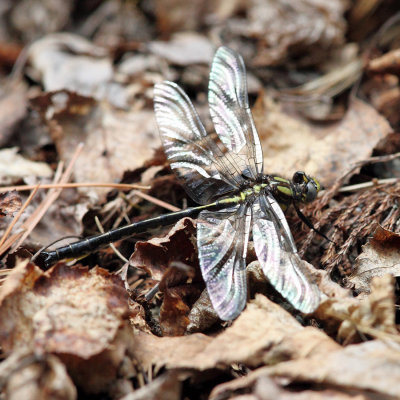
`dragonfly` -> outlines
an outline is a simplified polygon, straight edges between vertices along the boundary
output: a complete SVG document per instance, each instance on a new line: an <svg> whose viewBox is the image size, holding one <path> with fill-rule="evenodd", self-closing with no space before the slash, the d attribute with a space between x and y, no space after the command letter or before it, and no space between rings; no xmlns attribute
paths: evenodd
<svg viewBox="0 0 400 400"><path fill-rule="evenodd" d="M180 86L173 82L165 81L154 86L154 109L165 153L172 169L179 179L190 198L200 205L132 224L76 242L50 252L42 251L39 256L47 268L61 259L78 257L110 243L156 227L171 224L184 217L197 217L197 243L199 264L211 302L221 320L234 320L246 306L247 296L246 261L248 244L252 237L256 255L264 275L277 291L298 310L304 313L311 313L319 306L320 292L300 257L283 211L292 204L301 217L305 219L298 206L315 200L321 188L320 183L314 178L301 171L295 172L291 180L263 173L263 152L251 112L248 97L245 65L241 55L229 48L220 46L214 57L209 78L208 97L210 114L216 132L207 133L190 99Z"/></svg>

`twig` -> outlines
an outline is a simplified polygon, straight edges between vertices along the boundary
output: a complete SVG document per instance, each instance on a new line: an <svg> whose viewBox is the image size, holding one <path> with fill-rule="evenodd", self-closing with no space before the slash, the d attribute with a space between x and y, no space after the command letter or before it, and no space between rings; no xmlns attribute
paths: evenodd
<svg viewBox="0 0 400 400"><path fill-rule="evenodd" d="M39 188L39 184L35 186L33 191L32 191L22 207L21 208L15 217L6 230L2 237L0 241L0 254L2 254L6 249L7 248L3 249L2 247L12 229L20 218L22 214L30 203L37 192Z"/></svg>
<svg viewBox="0 0 400 400"><path fill-rule="evenodd" d="M144 186L133 184L128 184L106 183L95 183L83 182L81 183L65 183L61 184L57 183L47 184L40 184L40 189L63 189L68 188L91 187L107 187L124 190L127 189L148 190L152 188L149 186ZM19 186L0 187L0 193L16 190L14 191L26 191L34 189L37 185L22 185Z"/></svg>
<svg viewBox="0 0 400 400"><path fill-rule="evenodd" d="M58 197L63 189L50 189L48 193L37 209L27 220L24 225L26 225L26 230L22 236L16 244L13 245L14 249L18 248L29 235L46 212L50 206ZM72 173L72 169L83 148L83 144L81 142L77 147L75 153L74 153L70 162L65 171L62 175L59 181L63 184L67 181Z"/></svg>
<svg viewBox="0 0 400 400"><path fill-rule="evenodd" d="M342 193L349 192L355 192L361 190L379 185L384 184L396 183L400 179L398 178L385 178L387 179L374 180L367 182L341 187L338 191Z"/></svg>
<svg viewBox="0 0 400 400"><path fill-rule="evenodd" d="M140 197L154 204L164 208L173 212L180 211L180 208L174 206L169 204L150 195L137 191L133 192L139 197Z"/></svg>

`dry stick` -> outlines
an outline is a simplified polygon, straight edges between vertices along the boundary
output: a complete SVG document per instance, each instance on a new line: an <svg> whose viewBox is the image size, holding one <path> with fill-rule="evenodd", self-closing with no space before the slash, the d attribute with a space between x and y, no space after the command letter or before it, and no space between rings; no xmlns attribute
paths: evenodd
<svg viewBox="0 0 400 400"><path fill-rule="evenodd" d="M349 192L353 192L361 190L370 188L376 186L386 184L390 184L399 181L399 178L388 178L384 179L374 180L367 182L346 186L341 187L338 191L341 193Z"/></svg>
<svg viewBox="0 0 400 400"><path fill-rule="evenodd" d="M68 188L91 187L109 187L122 190L127 189L149 190L152 187L148 186L142 186L134 184L128 184L106 183L94 183L84 182L82 183L75 183L53 184L40 184L40 189L56 189L60 188L63 189ZM34 189L38 185L22 185L19 186L0 187L0 193L16 190L14 191L26 191Z"/></svg>
<svg viewBox="0 0 400 400"><path fill-rule="evenodd" d="M11 223L6 230L3 236L0 241L0 254L2 254L7 248L3 249L2 247L12 229L20 218L22 214L26 208L30 203L37 192L39 188L39 183L30 194L29 196ZM22 233L21 231L20 234Z"/></svg>
<svg viewBox="0 0 400 400"><path fill-rule="evenodd" d="M63 189L50 189L48 193L37 209L26 222L27 228L25 232L18 242L13 246L14 249L18 248L29 235L37 224L39 222L50 206L58 197ZM75 153L74 153L70 162L65 171L62 175L59 181L61 183L66 183L72 173L72 168L81 152L83 148L83 143L80 143L77 147Z"/></svg>
<svg viewBox="0 0 400 400"><path fill-rule="evenodd" d="M154 204L167 209L173 212L180 211L181 209L156 198L150 195L137 191L133 192L139 197L140 197L153 203Z"/></svg>

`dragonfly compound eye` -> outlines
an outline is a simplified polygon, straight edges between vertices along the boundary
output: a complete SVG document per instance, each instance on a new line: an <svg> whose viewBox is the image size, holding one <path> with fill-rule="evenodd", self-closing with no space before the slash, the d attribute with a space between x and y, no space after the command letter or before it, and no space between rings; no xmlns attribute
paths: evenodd
<svg viewBox="0 0 400 400"><path fill-rule="evenodd" d="M305 198L305 202L310 202L316 199L318 193L318 189L315 183L312 180L307 183L306 188Z"/></svg>

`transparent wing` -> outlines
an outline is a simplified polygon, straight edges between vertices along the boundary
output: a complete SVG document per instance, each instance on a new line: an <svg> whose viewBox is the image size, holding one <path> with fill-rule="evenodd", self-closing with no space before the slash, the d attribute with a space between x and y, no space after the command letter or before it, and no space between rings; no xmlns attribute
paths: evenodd
<svg viewBox="0 0 400 400"><path fill-rule="evenodd" d="M246 255L251 219L250 208L245 205L239 205L225 210L215 212L205 211L201 212L197 224L197 237L200 265L203 277L213 306L221 319L228 320L236 318L244 308L247 300L246 265Z"/></svg>
<svg viewBox="0 0 400 400"><path fill-rule="evenodd" d="M285 217L279 205L271 195L267 194L259 197L253 205L253 237L255 249L258 259L262 267L264 274L279 293L284 297L297 309L305 313L309 313L313 311L318 307L320 299L320 294L318 286L313 282L304 266L302 261L298 255L296 247Z"/></svg>
<svg viewBox="0 0 400 400"><path fill-rule="evenodd" d="M179 86L172 82L166 81L155 86L154 93L154 105L156 117L166 155L171 164L171 167L182 181L188 194L198 203L206 204L226 193L236 189L244 180L239 169L229 157L207 134L189 98Z"/></svg>
<svg viewBox="0 0 400 400"><path fill-rule="evenodd" d="M249 105L248 98L245 66L242 57L232 50L226 47L220 47L216 53L214 58L210 75L208 97L211 116L217 133L224 144L229 150L236 164L238 165L241 172L248 177L255 179L263 170L263 159L262 150L258 134L256 130Z"/></svg>

